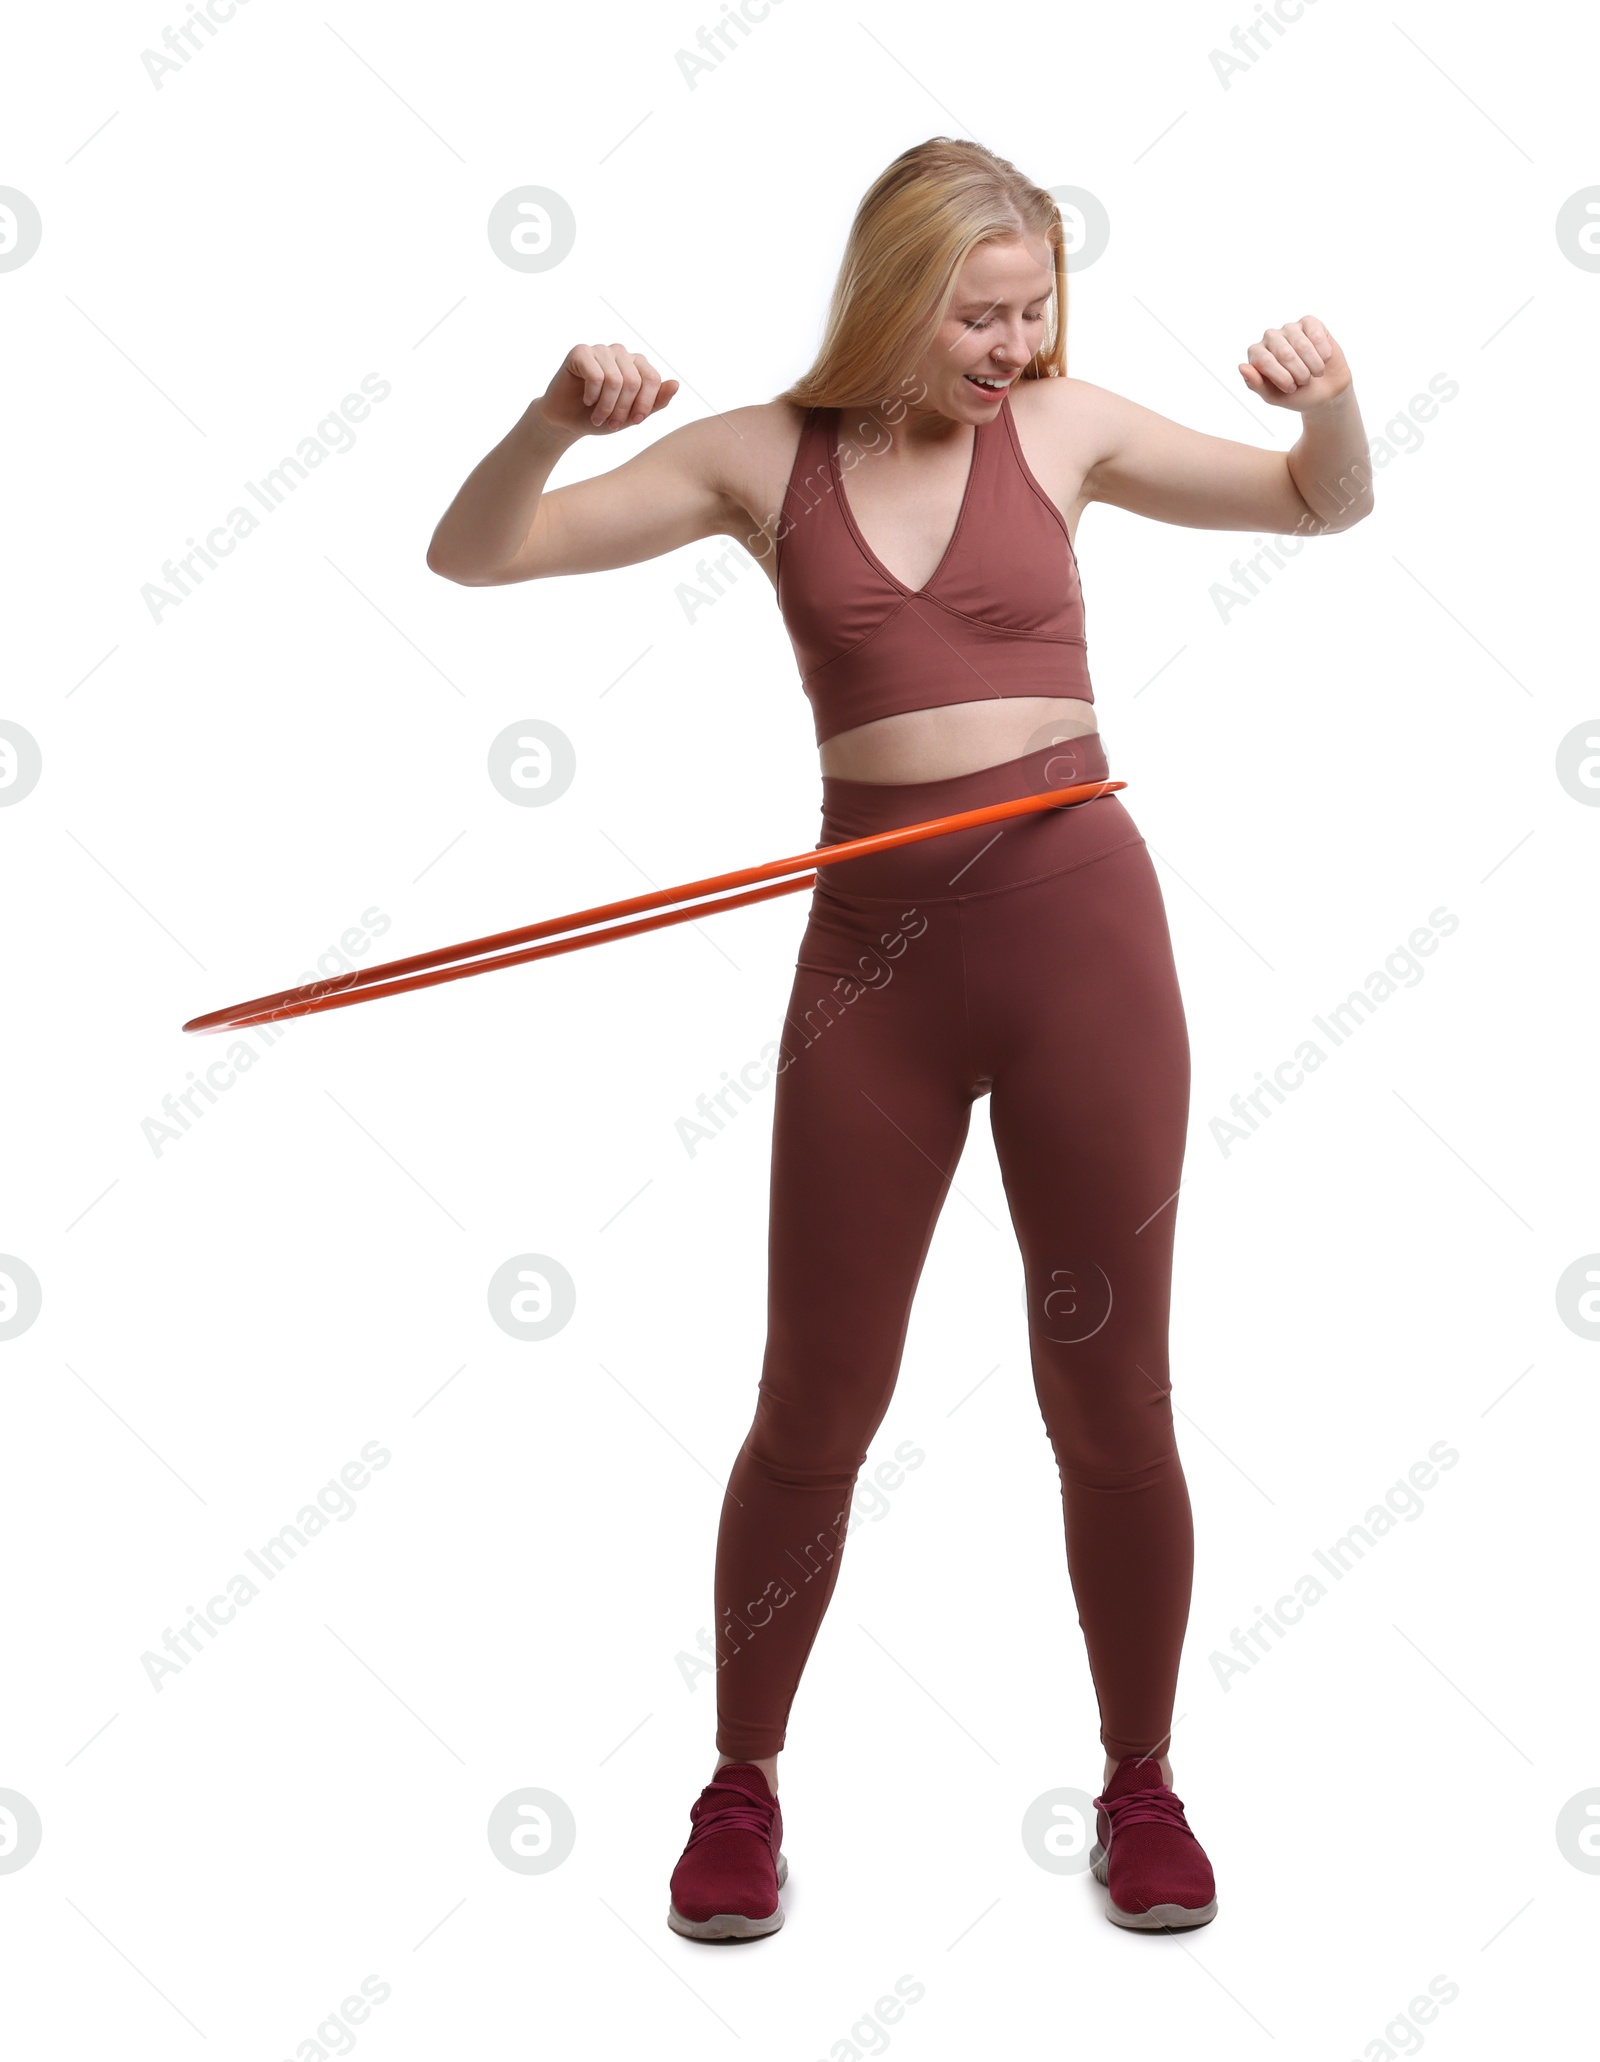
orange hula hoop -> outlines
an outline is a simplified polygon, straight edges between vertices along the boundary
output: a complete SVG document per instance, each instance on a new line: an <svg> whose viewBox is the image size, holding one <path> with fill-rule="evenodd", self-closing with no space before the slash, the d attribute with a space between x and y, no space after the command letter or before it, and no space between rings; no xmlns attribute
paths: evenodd
<svg viewBox="0 0 1600 2062"><path fill-rule="evenodd" d="M1127 785L1110 779L1076 784L813 849L808 852L549 919L531 925L377 965L236 1004L191 1019L181 1027L185 1033L209 1033L321 1012L531 961L804 889L814 884L817 868L1046 808L1085 803ZM720 898L569 937L529 946L526 942L615 917L625 918L691 897L715 895ZM792 873L806 868L799 878L728 895L721 892Z"/></svg>

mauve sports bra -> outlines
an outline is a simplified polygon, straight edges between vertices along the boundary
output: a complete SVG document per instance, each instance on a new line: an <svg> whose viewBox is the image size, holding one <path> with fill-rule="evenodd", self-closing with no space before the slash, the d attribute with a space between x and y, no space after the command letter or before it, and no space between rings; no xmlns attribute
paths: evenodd
<svg viewBox="0 0 1600 2062"><path fill-rule="evenodd" d="M1084 609L1077 562L1066 524L1025 463L1007 393L996 418L975 426L968 480L952 536L936 571L920 590L909 589L880 563L855 524L842 484L838 450L839 408L807 410L777 529L777 599L813 712L817 743L881 716L995 697L1051 696L1094 700L1088 673Z"/></svg>

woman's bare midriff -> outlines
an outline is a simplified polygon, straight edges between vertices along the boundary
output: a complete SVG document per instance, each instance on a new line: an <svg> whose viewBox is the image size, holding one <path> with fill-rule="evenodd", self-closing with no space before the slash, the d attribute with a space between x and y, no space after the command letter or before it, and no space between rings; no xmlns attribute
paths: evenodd
<svg viewBox="0 0 1600 2062"><path fill-rule="evenodd" d="M905 712L881 718L828 738L819 749L823 775L874 783L897 784L943 780L1004 763L1040 746L1097 731L1098 723L1094 708L1080 698L1020 697L976 701Z"/></svg>

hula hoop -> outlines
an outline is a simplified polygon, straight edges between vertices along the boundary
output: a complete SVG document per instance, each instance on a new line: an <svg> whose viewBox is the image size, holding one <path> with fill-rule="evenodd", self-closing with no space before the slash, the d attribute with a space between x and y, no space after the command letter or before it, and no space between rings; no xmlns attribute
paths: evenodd
<svg viewBox="0 0 1600 2062"><path fill-rule="evenodd" d="M530 961L805 889L815 882L817 868L1046 808L1081 804L1127 786L1124 781L1111 779L1076 784L813 849L808 852L541 921L531 925L377 965L242 1002L191 1019L181 1027L185 1033L209 1033L313 1014ZM721 896L649 917L508 952L535 939L678 902L687 896ZM807 868L801 877L724 896L719 892L795 872Z"/></svg>

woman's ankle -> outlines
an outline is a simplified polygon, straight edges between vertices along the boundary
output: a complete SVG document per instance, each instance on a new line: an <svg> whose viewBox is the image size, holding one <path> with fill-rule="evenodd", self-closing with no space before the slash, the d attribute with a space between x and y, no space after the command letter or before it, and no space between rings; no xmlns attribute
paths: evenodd
<svg viewBox="0 0 1600 2062"><path fill-rule="evenodd" d="M1172 1777L1170 1758L1164 1754L1158 1757L1147 1757L1146 1760L1158 1767L1162 1781L1171 1787ZM1102 1786L1110 1781L1123 1758L1107 1753Z"/></svg>
<svg viewBox="0 0 1600 2062"><path fill-rule="evenodd" d="M713 1773L727 1762L742 1761L761 1770L771 1792L775 1798L778 1790L777 1755L762 1757L729 1755L719 1750Z"/></svg>

